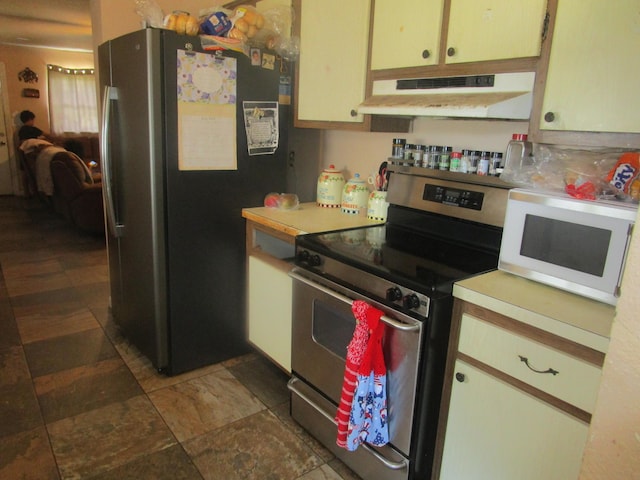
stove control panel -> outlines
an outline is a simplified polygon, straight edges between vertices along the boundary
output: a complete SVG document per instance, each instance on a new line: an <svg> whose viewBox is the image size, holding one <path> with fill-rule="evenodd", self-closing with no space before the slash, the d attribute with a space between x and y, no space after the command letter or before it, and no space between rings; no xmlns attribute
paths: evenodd
<svg viewBox="0 0 640 480"><path fill-rule="evenodd" d="M481 192L431 184L426 184L424 189L423 198L425 200L443 204L476 210L481 210L485 194Z"/></svg>
<svg viewBox="0 0 640 480"><path fill-rule="evenodd" d="M333 258L305 248L298 247L295 262L297 266L321 276L330 279L346 288L354 287L368 297L382 299L392 308L411 312L421 317L427 317L430 305L430 300L428 296L414 290L385 279Z"/></svg>

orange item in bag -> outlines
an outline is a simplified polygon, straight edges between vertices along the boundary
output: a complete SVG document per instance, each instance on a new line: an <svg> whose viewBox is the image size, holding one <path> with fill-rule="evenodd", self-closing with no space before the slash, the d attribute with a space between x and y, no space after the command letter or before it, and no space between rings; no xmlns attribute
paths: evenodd
<svg viewBox="0 0 640 480"><path fill-rule="evenodd" d="M615 166L610 171L607 176L607 181L617 190L626 194L635 200L640 200L640 153L636 152L626 152L620 156Z"/></svg>

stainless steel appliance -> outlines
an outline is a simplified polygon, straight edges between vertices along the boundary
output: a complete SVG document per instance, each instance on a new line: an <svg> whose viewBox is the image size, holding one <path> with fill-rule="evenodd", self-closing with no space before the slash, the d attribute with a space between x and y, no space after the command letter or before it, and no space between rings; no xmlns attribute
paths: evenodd
<svg viewBox="0 0 640 480"><path fill-rule="evenodd" d="M111 308L114 320L124 333L163 373L174 374L219 361L248 351L245 329L245 231L241 211L243 207L260 206L267 192L286 190L287 106L280 106L279 146L273 154L249 155L243 117L243 101L278 101L280 68L268 69L252 65L246 56L233 51L215 52L202 48L200 37L184 36L162 29L143 29L105 43L99 47L99 75L104 102L101 140L111 289ZM202 94L195 103L187 101L188 92L178 92L180 75L193 75L193 85L207 93L218 88L225 74L235 83L235 97L227 99L232 113L225 118L212 115L219 105ZM202 63L195 64L190 72L183 63L189 57L210 62L234 57L236 66L215 76L206 71L196 71ZM236 133L237 142L232 146L224 131ZM231 154L220 154L217 147L235 151L236 165ZM215 146L205 151L199 143Z"/></svg>
<svg viewBox="0 0 640 480"><path fill-rule="evenodd" d="M637 214L637 204L610 200L580 200L563 193L513 189L509 195L499 262L499 269L613 305L617 303L632 232Z"/></svg>
<svg viewBox="0 0 640 480"><path fill-rule="evenodd" d="M497 179L392 165L388 194L390 205L386 225L300 236L296 241L296 266L293 270L293 312L292 377L289 383L292 399L292 417L363 478L369 480L430 479L452 309L452 285L457 280L496 268L509 185ZM385 335L384 350L387 372L390 443L380 449L365 444L352 453L336 446L337 427L334 419L341 392L347 346L356 327L350 304L355 300L363 300L384 312Z"/></svg>

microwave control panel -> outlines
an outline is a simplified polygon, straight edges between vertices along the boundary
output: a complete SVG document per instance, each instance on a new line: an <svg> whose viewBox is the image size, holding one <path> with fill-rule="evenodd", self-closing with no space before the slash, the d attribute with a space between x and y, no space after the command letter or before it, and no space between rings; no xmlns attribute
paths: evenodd
<svg viewBox="0 0 640 480"><path fill-rule="evenodd" d="M449 187L431 184L426 184L424 190L423 199L425 200L452 206L454 206L481 211L484 198L484 193L480 192Z"/></svg>

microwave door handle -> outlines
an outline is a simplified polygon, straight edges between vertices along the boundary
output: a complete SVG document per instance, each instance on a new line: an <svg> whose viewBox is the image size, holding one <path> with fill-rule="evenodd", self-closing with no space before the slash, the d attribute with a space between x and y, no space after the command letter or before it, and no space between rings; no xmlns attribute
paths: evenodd
<svg viewBox="0 0 640 480"><path fill-rule="evenodd" d="M297 389L295 385L299 380L292 376L287 385L288 389L290 390L300 397L319 413L335 425L337 425L336 419L320 408L308 397L304 393ZM386 458L367 444L363 442L360 446L365 449L389 469L396 470L406 469L408 466L407 461L397 462L392 461Z"/></svg>
<svg viewBox="0 0 640 480"><path fill-rule="evenodd" d="M289 276L305 284L341 301L350 305L353 305L353 300L348 297L323 286L304 277L298 274L294 271L289 272ZM420 330L421 326L420 324L411 325L399 322L383 314L380 319L382 322L395 329L407 332Z"/></svg>

